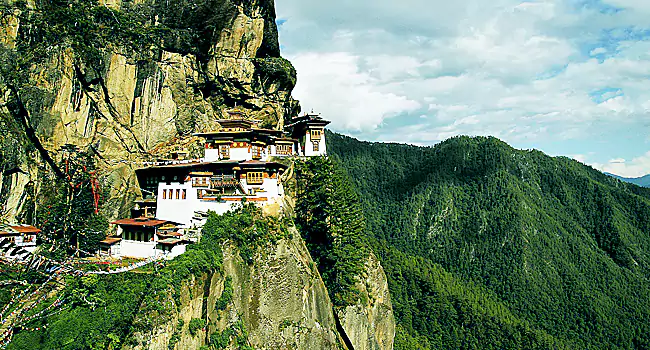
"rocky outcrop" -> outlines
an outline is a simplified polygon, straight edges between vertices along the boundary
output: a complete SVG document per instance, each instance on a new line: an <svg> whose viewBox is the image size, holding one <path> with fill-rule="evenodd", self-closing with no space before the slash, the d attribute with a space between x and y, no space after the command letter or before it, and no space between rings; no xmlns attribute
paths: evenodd
<svg viewBox="0 0 650 350"><path fill-rule="evenodd" d="M392 350L395 333L395 323L386 276L378 259L371 253L365 264L365 275L356 286L364 297L355 305L348 306L337 311L337 316L347 338L355 350Z"/></svg>
<svg viewBox="0 0 650 350"><path fill-rule="evenodd" d="M132 199L139 195L132 171L139 162L166 155L155 153L156 145L214 128L216 120L226 117L227 111L236 106L249 117L261 120L268 127L282 126L285 118L298 112L300 107L290 96L295 82L295 71L289 62L280 57L273 0L239 0L168 1L146 0L123 2L119 0L106 0L99 3L117 11L139 11L152 18L150 25L164 28L162 41L152 42L153 52L134 52L131 43L108 42L98 49L99 58L88 62L79 52L86 43L57 42L31 65L13 58L24 56L18 43L22 40L37 40L39 23L35 21L44 10L33 4L25 8L11 8L12 1L5 3L0 20L0 41L3 45L1 53L7 64L27 64L28 68L13 78L16 94L7 94L7 85L0 86L0 118L9 124L18 118L10 106L20 104L25 106L25 123L18 123L21 133L13 135L23 147L12 151L19 153L30 153L17 164L1 165L4 173L9 166L24 169L28 178L2 182L0 192L10 194L0 197L1 215L10 221L27 216L25 203L15 198L27 198L25 183L34 183L37 189L44 173L51 170L40 153L33 153L33 147L42 147L56 161L57 150L64 144L73 144L96 153L104 187L108 194L104 209L106 216L113 217L126 213ZM10 83L11 67L3 67L4 81ZM2 139L0 148L7 148L17 140ZM26 136L28 129L34 130L38 145Z"/></svg>
<svg viewBox="0 0 650 350"><path fill-rule="evenodd" d="M181 292L181 302L175 315L167 322L151 332L142 332L134 335L136 345L124 349L197 349L223 334L239 334L244 342L255 349L339 349L343 346L336 328L331 302L324 284L301 238L297 233L290 239L283 239L257 253L250 264L243 261L237 248L225 245L222 272L187 281ZM192 335L188 328L192 319L206 319L206 327ZM227 349L237 349L234 335L227 343ZM224 299L224 292L232 296Z"/></svg>

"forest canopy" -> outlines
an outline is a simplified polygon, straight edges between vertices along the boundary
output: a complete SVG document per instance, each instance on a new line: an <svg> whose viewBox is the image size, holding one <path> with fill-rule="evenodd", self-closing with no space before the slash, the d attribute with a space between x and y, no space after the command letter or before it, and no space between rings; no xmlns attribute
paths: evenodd
<svg viewBox="0 0 650 350"><path fill-rule="evenodd" d="M621 182L566 157L552 158L538 151L517 150L493 137L456 137L431 147L361 142L346 136L328 133L328 150L347 171L362 202L368 236L388 275L390 291L398 322L396 349L552 348L611 349L650 349L650 257L650 190Z"/></svg>

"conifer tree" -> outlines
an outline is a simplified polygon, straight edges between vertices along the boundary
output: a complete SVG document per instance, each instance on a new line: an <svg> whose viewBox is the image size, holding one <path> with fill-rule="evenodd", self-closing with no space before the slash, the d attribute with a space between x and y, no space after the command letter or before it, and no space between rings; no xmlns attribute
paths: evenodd
<svg viewBox="0 0 650 350"><path fill-rule="evenodd" d="M368 255L368 249L365 237L365 221L359 199L351 184L345 171L332 159L320 157L308 160L299 167L299 190L296 208L298 225L322 274L334 304L339 307L356 303L360 295L355 285L363 271L363 265Z"/></svg>

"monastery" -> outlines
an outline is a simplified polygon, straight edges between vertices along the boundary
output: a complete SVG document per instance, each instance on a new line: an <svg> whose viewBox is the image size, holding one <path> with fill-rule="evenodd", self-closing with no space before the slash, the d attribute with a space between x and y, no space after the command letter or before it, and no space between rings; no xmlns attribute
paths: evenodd
<svg viewBox="0 0 650 350"><path fill-rule="evenodd" d="M171 258L185 252L186 245L198 240L200 228L205 224L209 210L221 215L243 201L256 203L261 206L273 205L282 208L284 192L282 176L287 167L276 159L287 157L309 157L327 155L324 128L330 123L317 115L309 114L294 118L282 131L260 128L257 121L244 119L242 115L231 111L231 119L217 120L220 128L217 132L198 133L194 135L205 140L204 158L186 160L187 152L174 152L171 160L149 163L143 168L136 170L137 178L145 198L137 202L132 211L132 218L112 222L119 227L115 236L107 237L101 244L100 255L118 257L124 256L140 258L163 256Z"/></svg>

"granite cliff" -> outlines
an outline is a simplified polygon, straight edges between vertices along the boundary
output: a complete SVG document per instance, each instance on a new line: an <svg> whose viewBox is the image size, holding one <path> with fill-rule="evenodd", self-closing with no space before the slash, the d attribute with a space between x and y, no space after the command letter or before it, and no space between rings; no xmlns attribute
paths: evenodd
<svg viewBox="0 0 650 350"><path fill-rule="evenodd" d="M216 120L226 118L233 107L270 128L281 128L286 120L300 111L300 104L290 96L297 78L292 64L280 56L273 0L177 0L21 1L7 0L0 2L0 196L0 220L32 223L54 178L66 179L60 166L62 146L71 145L95 155L102 192L102 212L108 219L127 214L135 198L141 196L133 171L144 161L166 157L170 149L198 150L193 133L212 129ZM392 349L395 326L386 277L377 259L371 254L356 285L364 297L346 308L335 308L315 263L299 233L294 228L291 235L257 250L252 261L243 261L235 245L223 244L223 261L219 269L182 280L179 298L169 298L174 314L162 319L145 307L136 313L129 343L120 345L126 349L197 349L205 345L220 348L292 349ZM137 328L144 323L154 326Z"/></svg>
<svg viewBox="0 0 650 350"><path fill-rule="evenodd" d="M171 145L193 133L211 128L215 120L225 118L227 110L237 106L249 117L259 119L268 127L281 127L286 116L298 114L300 105L290 97L297 74L289 62L280 57L273 1L227 0L133 1L105 0L98 3L69 1L69 8L49 1L5 1L0 7L2 15L0 37L3 62L1 69L0 131L5 135L0 142L0 182L1 186L0 215L8 220L29 218L35 206L44 173L51 172L61 145L72 144L97 154L107 202L104 208L106 216L113 217L125 212L138 191L133 174L134 166L140 161L166 155L156 153L156 147L166 143Z"/></svg>

